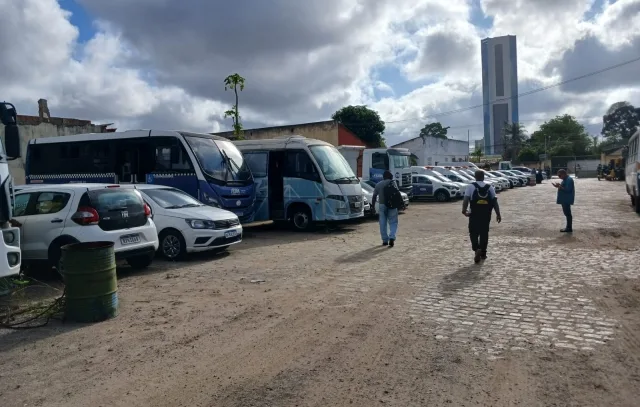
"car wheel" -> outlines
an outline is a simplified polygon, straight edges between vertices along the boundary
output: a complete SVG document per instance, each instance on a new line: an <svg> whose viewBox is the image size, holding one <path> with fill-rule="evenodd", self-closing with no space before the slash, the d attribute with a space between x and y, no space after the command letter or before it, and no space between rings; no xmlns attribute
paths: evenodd
<svg viewBox="0 0 640 407"><path fill-rule="evenodd" d="M159 237L159 250L163 257L168 260L177 260L183 258L186 253L186 243L181 233L176 230L171 229L162 231Z"/></svg>
<svg viewBox="0 0 640 407"><path fill-rule="evenodd" d="M447 196L446 192L442 191L438 191L435 196L436 200L439 202L444 202L448 200L448 196Z"/></svg>
<svg viewBox="0 0 640 407"><path fill-rule="evenodd" d="M293 209L290 219L291 224L294 230L299 231L309 231L312 227L312 221L311 214L308 208L301 206L299 206Z"/></svg>
<svg viewBox="0 0 640 407"><path fill-rule="evenodd" d="M152 262L153 258L153 256L149 255L140 255L142 256L137 256L129 258L126 260L129 266L135 269L144 269L148 267Z"/></svg>
<svg viewBox="0 0 640 407"><path fill-rule="evenodd" d="M48 261L47 266L51 268L55 268L57 270L56 274L61 272L60 267L60 261L62 252L61 249L64 246L68 244L78 243L78 241L72 238L66 238L62 237L60 240L54 241L50 246L48 250Z"/></svg>

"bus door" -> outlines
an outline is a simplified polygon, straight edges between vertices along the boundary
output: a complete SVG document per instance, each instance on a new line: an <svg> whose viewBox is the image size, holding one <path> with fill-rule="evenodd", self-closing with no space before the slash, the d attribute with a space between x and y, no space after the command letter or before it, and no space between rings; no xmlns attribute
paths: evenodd
<svg viewBox="0 0 640 407"><path fill-rule="evenodd" d="M283 149L278 151L270 151L269 155L268 170L268 203L270 219L277 220L281 220L285 218L284 207L284 174L286 153Z"/></svg>

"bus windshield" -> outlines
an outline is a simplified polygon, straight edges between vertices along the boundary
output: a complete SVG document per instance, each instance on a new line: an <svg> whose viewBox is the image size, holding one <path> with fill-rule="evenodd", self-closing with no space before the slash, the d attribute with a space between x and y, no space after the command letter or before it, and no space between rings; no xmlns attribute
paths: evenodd
<svg viewBox="0 0 640 407"><path fill-rule="evenodd" d="M184 137L196 156L202 170L205 174L217 180L225 182L232 181L247 181L251 180L252 176L246 162L238 149L231 142L211 139L212 138L190 136L184 135Z"/></svg>
<svg viewBox="0 0 640 407"><path fill-rule="evenodd" d="M398 169L402 168L406 168L410 167L410 163L409 156L405 155L389 154L390 160L392 160L394 168Z"/></svg>
<svg viewBox="0 0 640 407"><path fill-rule="evenodd" d="M359 183L359 181L343 155L333 146L319 145L314 146L310 146L309 149L316 160L326 180L330 182L341 183Z"/></svg>

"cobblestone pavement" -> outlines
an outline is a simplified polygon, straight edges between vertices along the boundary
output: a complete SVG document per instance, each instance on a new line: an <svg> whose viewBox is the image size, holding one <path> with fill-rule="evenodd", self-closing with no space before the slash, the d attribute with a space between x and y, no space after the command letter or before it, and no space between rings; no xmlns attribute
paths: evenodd
<svg viewBox="0 0 640 407"><path fill-rule="evenodd" d="M145 273L120 272L121 313L117 318L85 327L52 322L47 328L26 332L0 332L0 398L9 406L35 405L77 407L90 405L129 406L337 406L348 405L441 406L542 406L636 406L640 391L640 218L630 208L622 183L577 179L573 235L560 234L564 219L549 181L534 187L519 188L499 194L504 222L492 225L487 261L475 266L459 203L414 202L401 217L397 245L393 248L381 247L376 222L369 219L334 231L297 234L267 226L245 228L245 241L223 256L199 255L180 263L157 262Z"/></svg>

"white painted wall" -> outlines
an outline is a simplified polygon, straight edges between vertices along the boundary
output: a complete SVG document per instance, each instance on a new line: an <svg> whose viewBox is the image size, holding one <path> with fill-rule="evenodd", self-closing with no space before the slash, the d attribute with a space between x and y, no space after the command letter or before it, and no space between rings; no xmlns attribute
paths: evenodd
<svg viewBox="0 0 640 407"><path fill-rule="evenodd" d="M49 123L41 123L37 125L20 125L21 147L22 157L9 163L10 172L14 179L14 185L21 185L25 183L25 174L24 165L26 157L27 145L29 140L37 138L50 137L89 133L100 133L101 127L96 125L74 126L60 126ZM4 126L0 126L0 135L4 146Z"/></svg>
<svg viewBox="0 0 640 407"><path fill-rule="evenodd" d="M469 161L469 145L467 141L447 139L440 139L432 137L428 137L423 140L420 136L416 138L399 144L392 147L407 148L410 152L418 157L418 165L435 165L436 161L440 165L446 165L456 161Z"/></svg>

